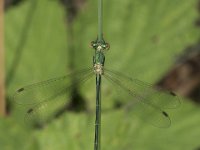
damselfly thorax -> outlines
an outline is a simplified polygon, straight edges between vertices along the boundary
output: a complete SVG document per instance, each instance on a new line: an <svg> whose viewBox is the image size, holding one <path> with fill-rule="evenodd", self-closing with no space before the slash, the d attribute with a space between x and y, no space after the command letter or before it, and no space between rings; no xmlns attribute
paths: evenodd
<svg viewBox="0 0 200 150"><path fill-rule="evenodd" d="M104 67L105 57L102 51L97 50L96 49L95 54L93 58L93 65L94 73L98 75L103 75L104 71Z"/></svg>
<svg viewBox="0 0 200 150"><path fill-rule="evenodd" d="M108 50L109 48L109 44L107 43L104 42L106 41L93 41L91 44L92 48L96 49L95 50L95 53L93 57L93 69L95 74L99 75L103 75L104 73L104 66L105 60L104 51Z"/></svg>

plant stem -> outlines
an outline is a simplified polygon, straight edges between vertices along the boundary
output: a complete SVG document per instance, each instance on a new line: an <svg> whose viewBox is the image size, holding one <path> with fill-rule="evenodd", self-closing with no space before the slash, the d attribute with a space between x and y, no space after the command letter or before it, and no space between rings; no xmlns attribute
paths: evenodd
<svg viewBox="0 0 200 150"><path fill-rule="evenodd" d="M103 41L103 0L98 0L98 41Z"/></svg>

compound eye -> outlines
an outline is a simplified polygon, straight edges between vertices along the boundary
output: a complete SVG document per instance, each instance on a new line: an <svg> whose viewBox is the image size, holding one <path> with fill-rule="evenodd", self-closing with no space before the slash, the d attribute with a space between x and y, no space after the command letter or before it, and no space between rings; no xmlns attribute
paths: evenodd
<svg viewBox="0 0 200 150"><path fill-rule="evenodd" d="M104 46L105 50L109 50L110 48L109 42L108 44L107 42Z"/></svg>
<svg viewBox="0 0 200 150"><path fill-rule="evenodd" d="M110 44L108 43L106 43L107 47L107 50L111 49L110 48Z"/></svg>
<svg viewBox="0 0 200 150"><path fill-rule="evenodd" d="M94 42L96 41L92 41L90 45L91 48L94 48L98 45Z"/></svg>

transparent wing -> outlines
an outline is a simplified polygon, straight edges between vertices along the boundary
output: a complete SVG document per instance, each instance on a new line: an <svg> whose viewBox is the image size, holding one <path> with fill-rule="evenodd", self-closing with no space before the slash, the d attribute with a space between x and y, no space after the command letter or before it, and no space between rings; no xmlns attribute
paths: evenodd
<svg viewBox="0 0 200 150"><path fill-rule="evenodd" d="M86 69L81 71L64 76L34 84L27 86L24 87L18 90L14 95L14 101L19 104L23 105L26 109L25 122L30 125L36 125L40 126L50 121L51 119L56 117L59 113L61 111L66 108L70 101L71 97L70 89L71 91L76 85L86 81L87 80L94 74L92 70L93 69ZM72 76L74 80L72 83Z"/></svg>
<svg viewBox="0 0 200 150"><path fill-rule="evenodd" d="M115 79L120 81L123 85L137 96L139 95L144 98L146 103L150 103L158 107L166 109L176 108L181 105L180 100L180 99L175 93L171 91L167 91L149 84L144 82L137 79L131 78L125 75L115 71L107 70L106 68L106 74Z"/></svg>
<svg viewBox="0 0 200 150"><path fill-rule="evenodd" d="M69 93L67 91L62 93L61 94L51 98L46 101L40 103L32 107L29 107L26 112L24 119L24 121L27 125L35 127L41 127L46 124L53 120L54 119L58 116L59 116L60 112L66 110L71 98L69 95Z"/></svg>
<svg viewBox="0 0 200 150"><path fill-rule="evenodd" d="M180 101L178 97L173 92L163 91L152 86L139 80L130 78L120 73L113 71L112 71L105 69L105 73L104 74L105 78L112 82L116 86L118 87L120 91L118 93L124 97L128 102L128 104L126 108L130 112L138 116L144 120L158 127L166 127L170 126L171 121L169 115L162 109L171 108L175 108L180 105Z"/></svg>
<svg viewBox="0 0 200 150"><path fill-rule="evenodd" d="M70 87L74 84L75 85L79 82L86 78L86 77L92 73L92 69L91 68L89 69L85 69L78 72L73 73L60 77L51 79L37 83L23 87L17 90L14 95L13 97L14 101L18 104L27 105L31 105L39 103L48 99L50 99L64 90ZM76 83L72 83L72 79L74 79Z"/></svg>

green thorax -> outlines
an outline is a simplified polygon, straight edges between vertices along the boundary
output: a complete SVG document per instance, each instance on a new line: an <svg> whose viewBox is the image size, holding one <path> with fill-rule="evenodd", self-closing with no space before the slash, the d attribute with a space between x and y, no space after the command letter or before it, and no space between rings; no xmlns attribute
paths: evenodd
<svg viewBox="0 0 200 150"><path fill-rule="evenodd" d="M103 67L105 60L104 52L109 49L109 44L107 43L103 40L100 41L98 40L95 41L94 40L91 44L91 46L95 49L95 53L93 58L93 62L94 66L96 64L101 64Z"/></svg>
<svg viewBox="0 0 200 150"><path fill-rule="evenodd" d="M104 65L105 59L104 52L109 49L109 45L107 42L106 44L104 40L98 41L100 40L95 40L97 41L93 41L91 44L91 46L95 49L95 53L93 57L93 68L96 75L103 75L104 73Z"/></svg>
<svg viewBox="0 0 200 150"><path fill-rule="evenodd" d="M99 51L95 51L95 54L93 58L93 64L102 64L100 65L104 66L105 58L105 57L103 53L104 52Z"/></svg>

